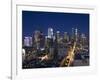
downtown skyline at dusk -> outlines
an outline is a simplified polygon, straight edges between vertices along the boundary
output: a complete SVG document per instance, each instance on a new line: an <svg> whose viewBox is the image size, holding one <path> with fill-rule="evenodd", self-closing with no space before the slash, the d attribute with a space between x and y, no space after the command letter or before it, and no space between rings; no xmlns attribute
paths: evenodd
<svg viewBox="0 0 100 80"><path fill-rule="evenodd" d="M89 66L89 14L77 13L70 13L52 12L46 12L26 11L22 11L22 51L23 49L22 56L22 67L23 69L34 68L38 68L57 67L62 67L79 66Z"/></svg>

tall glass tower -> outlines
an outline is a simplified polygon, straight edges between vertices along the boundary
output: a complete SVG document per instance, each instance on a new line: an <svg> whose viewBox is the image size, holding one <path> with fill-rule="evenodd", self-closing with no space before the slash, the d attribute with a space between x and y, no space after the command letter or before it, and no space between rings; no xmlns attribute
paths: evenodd
<svg viewBox="0 0 100 80"><path fill-rule="evenodd" d="M32 45L32 37L24 37L24 46L29 47L33 46Z"/></svg>
<svg viewBox="0 0 100 80"><path fill-rule="evenodd" d="M75 40L78 41L78 29L76 27L75 32Z"/></svg>
<svg viewBox="0 0 100 80"><path fill-rule="evenodd" d="M53 38L53 28L48 28L48 38Z"/></svg>

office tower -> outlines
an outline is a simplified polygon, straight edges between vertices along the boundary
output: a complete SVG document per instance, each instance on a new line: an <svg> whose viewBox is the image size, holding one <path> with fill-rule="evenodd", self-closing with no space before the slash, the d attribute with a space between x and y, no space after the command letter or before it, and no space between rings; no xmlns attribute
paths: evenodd
<svg viewBox="0 0 100 80"><path fill-rule="evenodd" d="M32 47L32 37L24 37L24 46L27 47Z"/></svg>
<svg viewBox="0 0 100 80"><path fill-rule="evenodd" d="M67 32L64 32L64 40L65 42L69 41L69 37Z"/></svg>
<svg viewBox="0 0 100 80"><path fill-rule="evenodd" d="M64 39L67 39L67 32L64 32Z"/></svg>
<svg viewBox="0 0 100 80"><path fill-rule="evenodd" d="M84 44L85 46L86 38L85 34L82 33L81 36L81 40L83 46Z"/></svg>
<svg viewBox="0 0 100 80"><path fill-rule="evenodd" d="M72 34L71 39L74 40L75 36L74 28L72 28Z"/></svg>
<svg viewBox="0 0 100 80"><path fill-rule="evenodd" d="M78 41L78 29L76 27L75 32L75 41Z"/></svg>
<svg viewBox="0 0 100 80"><path fill-rule="evenodd" d="M60 43L60 31L57 31L56 34L57 42Z"/></svg>
<svg viewBox="0 0 100 80"><path fill-rule="evenodd" d="M48 36L45 36L45 45L47 45L47 40Z"/></svg>
<svg viewBox="0 0 100 80"><path fill-rule="evenodd" d="M55 48L51 47L49 49L49 54L51 59L55 58L54 57L54 49Z"/></svg>
<svg viewBox="0 0 100 80"><path fill-rule="evenodd" d="M36 30L34 33L34 44L37 50L38 49L40 48L40 35L41 35L40 31Z"/></svg>
<svg viewBox="0 0 100 80"><path fill-rule="evenodd" d="M53 38L53 28L48 28L48 38Z"/></svg>
<svg viewBox="0 0 100 80"><path fill-rule="evenodd" d="M40 36L40 48L44 48L45 42L45 36L41 31Z"/></svg>
<svg viewBox="0 0 100 80"><path fill-rule="evenodd" d="M39 40L40 32L41 31L36 30L34 33L34 42L38 42L40 39Z"/></svg>
<svg viewBox="0 0 100 80"><path fill-rule="evenodd" d="M57 31L56 34L57 34L57 38L60 38L60 31Z"/></svg>

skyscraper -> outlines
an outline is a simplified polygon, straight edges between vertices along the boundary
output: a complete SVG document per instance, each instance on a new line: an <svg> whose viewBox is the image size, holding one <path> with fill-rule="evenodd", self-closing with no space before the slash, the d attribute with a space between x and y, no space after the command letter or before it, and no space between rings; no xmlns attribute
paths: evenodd
<svg viewBox="0 0 100 80"><path fill-rule="evenodd" d="M48 38L53 38L53 28L48 28Z"/></svg>
<svg viewBox="0 0 100 80"><path fill-rule="evenodd" d="M34 36L34 41L37 42L39 41L40 31L36 30L35 29Z"/></svg>
<svg viewBox="0 0 100 80"><path fill-rule="evenodd" d="M65 41L69 41L69 37L67 32L64 32L64 39Z"/></svg>
<svg viewBox="0 0 100 80"><path fill-rule="evenodd" d="M45 36L45 47L47 47L47 40L48 36Z"/></svg>
<svg viewBox="0 0 100 80"><path fill-rule="evenodd" d="M78 29L76 27L75 32L75 41L78 41Z"/></svg>
<svg viewBox="0 0 100 80"><path fill-rule="evenodd" d="M41 48L40 47L40 36L41 34L39 30L36 30L34 33L34 43L37 49Z"/></svg>
<svg viewBox="0 0 100 80"><path fill-rule="evenodd" d="M56 34L57 42L60 43L60 31L57 31Z"/></svg>
<svg viewBox="0 0 100 80"><path fill-rule="evenodd" d="M81 35L81 39L83 46L85 44L86 38L85 34L82 33Z"/></svg>
<svg viewBox="0 0 100 80"><path fill-rule="evenodd" d="M29 37L24 37L24 46L29 47L33 46L32 45L32 37L31 37L27 36Z"/></svg>
<svg viewBox="0 0 100 80"><path fill-rule="evenodd" d="M75 35L74 28L72 28L72 34L71 39L74 40Z"/></svg>

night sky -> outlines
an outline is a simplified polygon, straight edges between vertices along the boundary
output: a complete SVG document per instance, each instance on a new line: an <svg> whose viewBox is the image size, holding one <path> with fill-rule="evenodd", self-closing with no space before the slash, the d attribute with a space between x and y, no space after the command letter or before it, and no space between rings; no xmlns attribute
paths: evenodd
<svg viewBox="0 0 100 80"><path fill-rule="evenodd" d="M64 13L48 12L44 12L28 11L22 11L22 24L23 36L32 36L32 35L35 30L39 30L43 32L43 33L47 35L48 27L54 28L53 29L55 34L56 31L60 31L61 33L65 32L69 32L67 33L71 34L72 28L76 28L78 29L80 33L84 33L88 35L89 35L89 14L77 13Z"/></svg>

